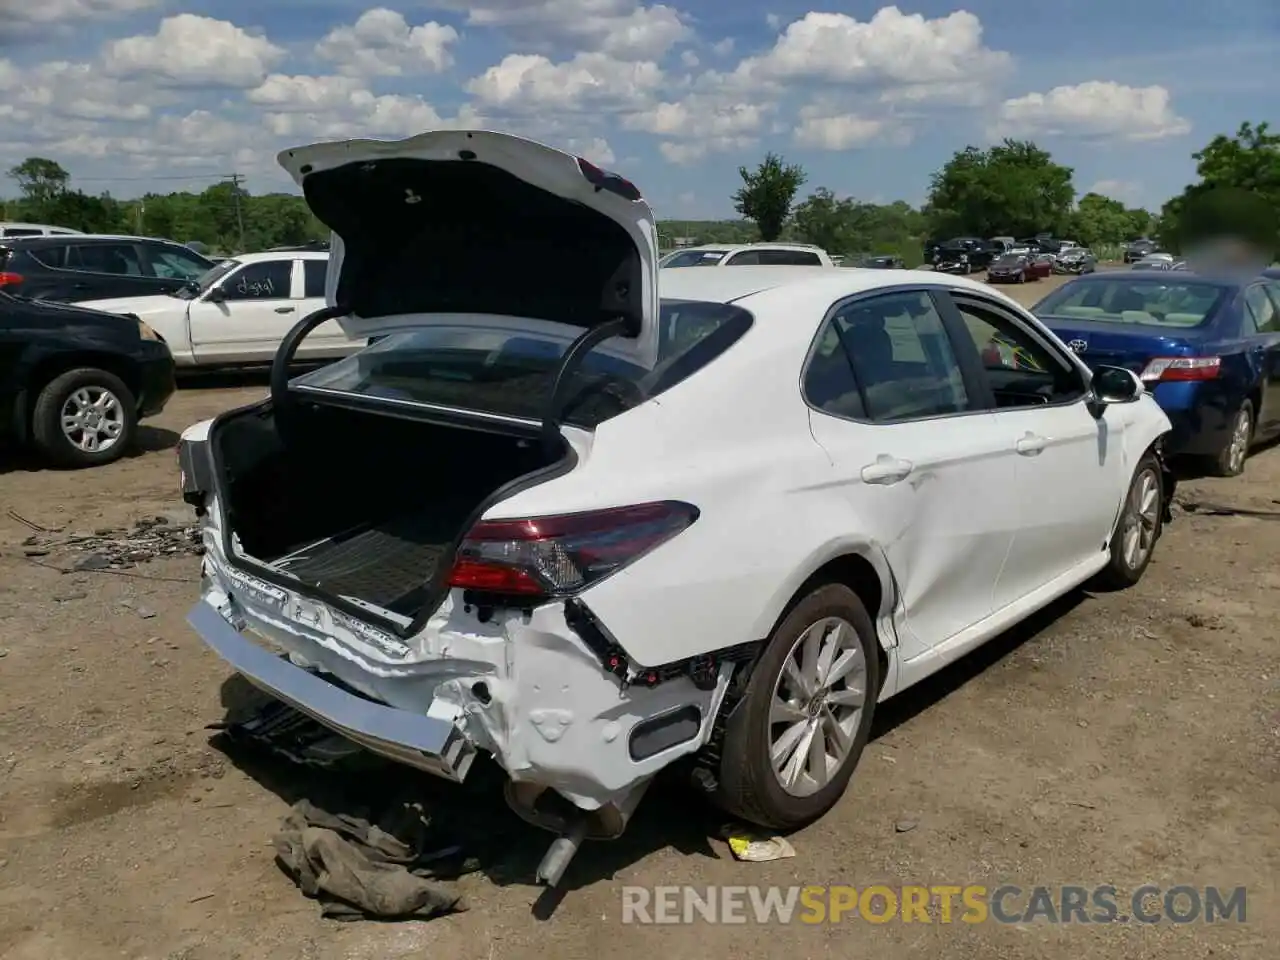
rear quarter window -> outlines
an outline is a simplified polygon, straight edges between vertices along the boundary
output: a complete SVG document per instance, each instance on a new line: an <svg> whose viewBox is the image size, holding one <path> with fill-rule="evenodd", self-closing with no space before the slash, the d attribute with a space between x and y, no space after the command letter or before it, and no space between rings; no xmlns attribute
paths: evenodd
<svg viewBox="0 0 1280 960"><path fill-rule="evenodd" d="M318 389L405 402L447 406L539 421L545 412L559 362L572 337L560 340L543 335L492 329L443 325L389 334L358 353L291 381L296 390ZM564 422L589 429L660 394L707 367L748 331L754 319L742 308L715 302L663 300L660 319L658 361L651 371L610 353L608 340L591 352L572 379Z"/></svg>

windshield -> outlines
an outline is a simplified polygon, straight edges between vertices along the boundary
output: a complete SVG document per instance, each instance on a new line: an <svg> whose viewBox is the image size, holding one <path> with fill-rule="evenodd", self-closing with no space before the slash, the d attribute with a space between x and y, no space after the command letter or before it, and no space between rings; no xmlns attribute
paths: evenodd
<svg viewBox="0 0 1280 960"><path fill-rule="evenodd" d="M401 401L449 406L532 420L542 420L561 358L573 335L558 338L512 326L480 327L441 324L389 334L354 355L292 380L292 387L328 390ZM661 304L658 360L652 371L610 353L608 340L590 352L572 378L571 400L562 418L565 422L590 428L674 386L719 356L751 327L752 314L729 304L665 299Z"/></svg>
<svg viewBox="0 0 1280 960"><path fill-rule="evenodd" d="M1050 294L1032 309L1036 316L1181 328L1198 327L1211 318L1229 290L1219 284L1191 281L1164 281L1153 278L1149 281L1117 280L1091 280L1066 284Z"/></svg>
<svg viewBox="0 0 1280 960"><path fill-rule="evenodd" d="M702 266L716 266L725 256L728 250L687 250L671 254L659 264L663 268Z"/></svg>

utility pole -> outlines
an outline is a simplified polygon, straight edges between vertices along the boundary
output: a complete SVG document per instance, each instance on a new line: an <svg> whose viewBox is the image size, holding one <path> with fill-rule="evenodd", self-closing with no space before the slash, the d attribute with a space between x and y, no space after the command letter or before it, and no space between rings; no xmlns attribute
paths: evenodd
<svg viewBox="0 0 1280 960"><path fill-rule="evenodd" d="M245 233L241 199L241 184L245 178L236 171L226 177L233 187L233 195L238 226L240 253L245 252Z"/></svg>

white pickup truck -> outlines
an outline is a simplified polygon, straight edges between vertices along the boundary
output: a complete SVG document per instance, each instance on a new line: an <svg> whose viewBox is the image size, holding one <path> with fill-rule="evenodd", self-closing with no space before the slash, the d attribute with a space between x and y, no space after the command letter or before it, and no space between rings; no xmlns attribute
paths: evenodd
<svg viewBox="0 0 1280 960"><path fill-rule="evenodd" d="M318 251L270 251L243 255L220 262L191 287L172 294L87 301L77 305L114 313L134 314L146 322L167 343L178 367L222 367L270 362L287 333L301 318L325 305L325 283L329 253ZM302 361L341 358L363 347L366 340L349 340L335 321L329 321L305 338L296 355Z"/></svg>

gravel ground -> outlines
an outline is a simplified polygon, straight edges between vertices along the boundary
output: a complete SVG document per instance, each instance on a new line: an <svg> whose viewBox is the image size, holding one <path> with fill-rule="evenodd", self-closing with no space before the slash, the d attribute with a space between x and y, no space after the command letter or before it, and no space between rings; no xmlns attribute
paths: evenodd
<svg viewBox="0 0 1280 960"><path fill-rule="evenodd" d="M499 810L491 815L502 846L490 867L461 881L471 909L430 923L346 924L324 921L274 865L270 839L289 802L346 787L331 774L308 772L223 747L205 727L222 719L239 688L182 620L197 595L198 560L187 549L172 446L184 425L263 395L262 379L203 378L188 385L146 430L139 455L93 472L63 473L0 461L0 956L13 960L304 958L588 958L818 957L1081 958L1274 958L1280 871L1280 591L1280 530L1269 517L1179 512L1139 588L1109 595L1074 594L884 710L853 786L827 818L793 837L795 858L762 864L736 863L715 836L719 821L677 789L651 794L624 840L586 848L566 877L567 892L552 914L529 879L547 840ZM621 926L620 888L627 884L1001 884L1248 886L1248 922L1180 925L916 924ZM1181 497L1275 514L1280 453L1262 450L1241 479L1187 481ZM494 804L460 807L456 790L430 786L427 804L477 819ZM1041 282L1015 291L1034 298L1048 288Z"/></svg>

